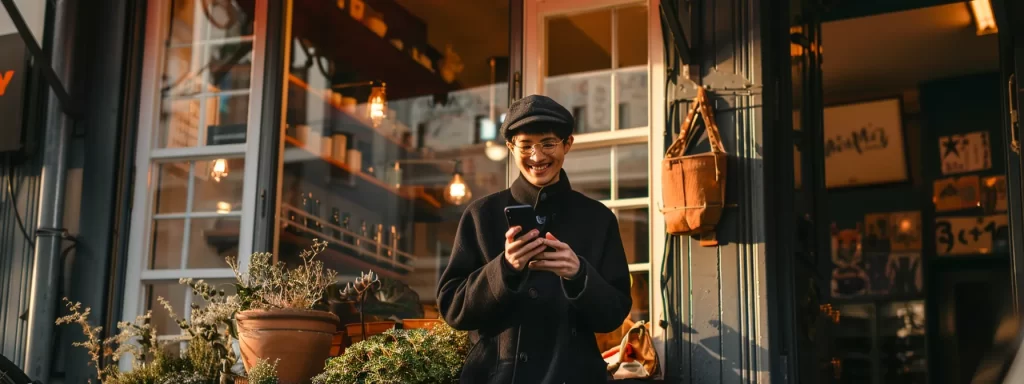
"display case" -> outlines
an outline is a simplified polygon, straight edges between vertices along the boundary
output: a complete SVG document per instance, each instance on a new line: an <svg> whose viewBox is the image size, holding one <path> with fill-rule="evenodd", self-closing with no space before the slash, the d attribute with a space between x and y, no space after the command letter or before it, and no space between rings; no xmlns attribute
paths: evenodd
<svg viewBox="0 0 1024 384"><path fill-rule="evenodd" d="M840 320L833 330L833 340L841 368L837 382L848 383L927 383L927 357L924 300L914 301L884 301L842 304L835 306L840 312Z"/></svg>

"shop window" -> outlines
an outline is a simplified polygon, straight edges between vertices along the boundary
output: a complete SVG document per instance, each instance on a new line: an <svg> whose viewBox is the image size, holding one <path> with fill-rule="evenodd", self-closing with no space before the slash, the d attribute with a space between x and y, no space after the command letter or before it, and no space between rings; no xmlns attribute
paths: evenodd
<svg viewBox="0 0 1024 384"><path fill-rule="evenodd" d="M391 312L370 314L375 319L437 317L435 294L439 277L449 257L459 221L469 201L504 189L508 152L498 131L508 106L508 83L498 64L509 52L508 8L474 6L473 12L465 12L466 2L357 2L294 2L288 35L292 51L285 80L287 97L282 131L283 149L276 254L287 263L316 237L331 244L321 259L339 274L343 283L370 269L377 273L404 298Z"/></svg>
<svg viewBox="0 0 1024 384"><path fill-rule="evenodd" d="M152 308L160 335L178 334L179 330L167 317L156 298L163 297L170 301L180 318L191 314L191 290L177 283L179 278L196 277L219 281L234 276L224 260L226 256L244 255L252 246L240 242L245 221L252 227L252 219L242 219L252 212L243 203L247 196L255 196L252 180L245 179L246 169L256 164L247 152L247 142L259 128L249 121L251 105L259 102L259 92L252 92L253 62L259 59L253 33L258 13L240 1L163 0L150 2L146 25L147 40L158 43L146 45L144 61L145 65L139 114L139 163L134 185L135 194L129 254L136 258L129 262L126 279L124 318L128 321Z"/></svg>

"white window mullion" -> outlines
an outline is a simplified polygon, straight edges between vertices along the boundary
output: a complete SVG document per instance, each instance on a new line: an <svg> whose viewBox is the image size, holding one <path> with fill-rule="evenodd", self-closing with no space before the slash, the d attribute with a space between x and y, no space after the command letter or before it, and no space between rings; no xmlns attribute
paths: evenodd
<svg viewBox="0 0 1024 384"><path fill-rule="evenodd" d="M618 98L618 83L617 79L618 75L618 58L619 54L617 34L618 36L618 9L612 9L611 12L611 57L610 90L611 90L609 99L611 104L610 115L610 130L613 132L620 130L619 121Z"/></svg>
<svg viewBox="0 0 1024 384"><path fill-rule="evenodd" d="M157 214L153 216L153 220L182 219L188 218L193 219L225 218L224 217L242 218L242 211L232 211L230 212L221 213L215 212L198 212Z"/></svg>
<svg viewBox="0 0 1024 384"><path fill-rule="evenodd" d="M190 244L191 226L192 221L189 214L193 209L193 205L195 190L195 182L197 174L197 162L191 160L189 169L186 198L186 206L182 237L180 267L182 269L186 269L189 255Z"/></svg>
<svg viewBox="0 0 1024 384"><path fill-rule="evenodd" d="M639 198L618 199L614 200L601 200L601 203L612 209L635 209L648 207L649 202L649 198L645 197Z"/></svg>
<svg viewBox="0 0 1024 384"><path fill-rule="evenodd" d="M242 157L246 154L247 144L227 144L225 145L180 148L167 148L153 149L150 153L151 159L163 162L178 160L199 160L223 158L237 158Z"/></svg>
<svg viewBox="0 0 1024 384"><path fill-rule="evenodd" d="M212 280L221 279L235 279L234 272L229 268L204 268L202 269L190 269L186 270L182 269L148 270L143 271L140 275L143 284L149 284L167 281L177 282L180 278L187 278ZM143 312L139 312L131 315L133 319L138 314Z"/></svg>
<svg viewBox="0 0 1024 384"><path fill-rule="evenodd" d="M240 224L238 251L238 261L240 268L244 269L248 267L253 245L253 233L256 219L258 166L277 166L279 165L260 164L259 153L264 88L268 86L280 91L287 89L287 76L265 85L264 78L267 37L267 11L269 7L268 0L256 0L253 27L254 41L251 56L250 89L255 90L250 93L247 120L246 142L243 146L245 165L243 173L242 206L242 217ZM291 14L291 1L285 1L286 13ZM288 101L284 99L279 108L283 111ZM283 57L289 57L287 50ZM284 40L290 42L290 36ZM284 92L284 98L288 97L286 92Z"/></svg>
<svg viewBox="0 0 1024 384"><path fill-rule="evenodd" d="M630 273L641 272L650 272L651 267L651 263L636 263L632 264L628 264L629 271ZM654 303L650 303L651 307L653 307Z"/></svg>

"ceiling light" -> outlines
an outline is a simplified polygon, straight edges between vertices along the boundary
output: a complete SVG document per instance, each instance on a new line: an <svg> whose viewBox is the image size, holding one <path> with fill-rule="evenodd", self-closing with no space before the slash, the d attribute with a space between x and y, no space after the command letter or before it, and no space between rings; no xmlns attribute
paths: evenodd
<svg viewBox="0 0 1024 384"><path fill-rule="evenodd" d="M470 201L472 197L472 193L465 181L462 175L460 168L461 163L456 162L455 170L453 173L453 178L444 191L444 199L449 203L458 206Z"/></svg>
<svg viewBox="0 0 1024 384"><path fill-rule="evenodd" d="M495 162L502 161L507 157L508 153L508 148L504 145L499 144L494 141L487 141L485 145L485 154L487 158Z"/></svg>
<svg viewBox="0 0 1024 384"><path fill-rule="evenodd" d="M378 127L387 115L386 83L380 82L379 84L375 84L372 89L368 101L369 119L371 120L373 127Z"/></svg>
<svg viewBox="0 0 1024 384"><path fill-rule="evenodd" d="M981 36L982 35L993 34L998 32L990 0L969 0L970 9L977 29L977 35Z"/></svg>

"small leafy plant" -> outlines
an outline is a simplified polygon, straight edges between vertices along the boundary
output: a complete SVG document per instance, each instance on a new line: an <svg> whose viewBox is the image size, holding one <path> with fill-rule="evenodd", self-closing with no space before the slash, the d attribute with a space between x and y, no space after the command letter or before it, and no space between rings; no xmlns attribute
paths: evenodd
<svg viewBox="0 0 1024 384"><path fill-rule="evenodd" d="M366 326L364 314L365 312L365 304L366 298L372 294L377 289L382 285L377 275L370 270L368 273L361 273L361 276L354 282L347 284L341 292L341 298L345 300L349 300L357 302L358 306L360 321L362 338L365 339L366 333Z"/></svg>
<svg viewBox="0 0 1024 384"><path fill-rule="evenodd" d="M337 273L325 267L323 262L314 259L327 248L328 242L313 238L313 244L310 249L305 250L300 254L301 264L289 270L283 262L274 262L272 253L256 253L251 256L247 270L243 272L237 258L229 257L227 261L235 275L240 307L242 311L252 309L312 309L316 306L325 304L325 294L335 281Z"/></svg>
<svg viewBox="0 0 1024 384"><path fill-rule="evenodd" d="M469 351L468 333L455 330L443 322L429 330L421 329L402 330L392 329L348 347L343 355L328 361L325 372L313 378L314 384L444 384L458 382L463 362Z"/></svg>

